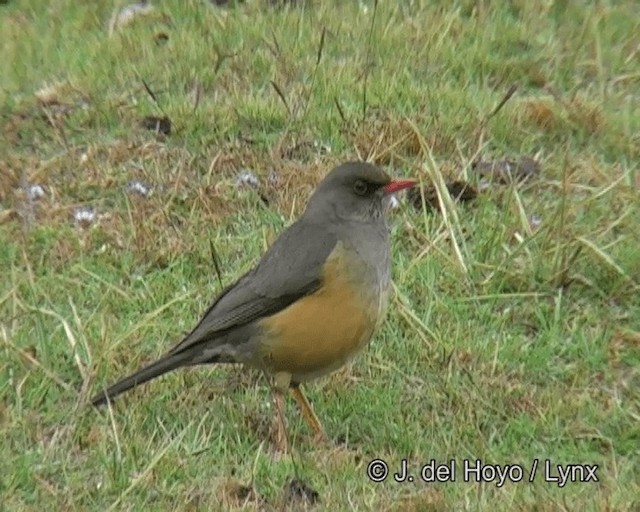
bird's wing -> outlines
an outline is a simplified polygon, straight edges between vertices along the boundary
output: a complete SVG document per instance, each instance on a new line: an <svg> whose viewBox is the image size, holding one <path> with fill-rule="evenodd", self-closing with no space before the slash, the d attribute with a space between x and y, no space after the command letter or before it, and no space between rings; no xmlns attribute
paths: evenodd
<svg viewBox="0 0 640 512"><path fill-rule="evenodd" d="M221 336L230 330L249 324L261 318L275 314L304 296L310 294L319 289L322 283L323 265L337 244L337 238L320 225L299 220L282 233L253 269L223 291L208 309L199 323L188 336L170 352L175 355L202 342L211 340Z"/></svg>

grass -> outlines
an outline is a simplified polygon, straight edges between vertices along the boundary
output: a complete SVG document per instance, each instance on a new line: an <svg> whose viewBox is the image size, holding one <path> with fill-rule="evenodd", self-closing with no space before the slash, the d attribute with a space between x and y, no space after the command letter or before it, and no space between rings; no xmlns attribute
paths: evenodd
<svg viewBox="0 0 640 512"><path fill-rule="evenodd" d="M0 489L3 510L296 510L306 505L286 485L294 475L318 492L317 510L637 510L640 505L640 257L639 252L640 70L638 5L634 2L380 2L317 2L313 5L277 8L253 2L220 9L200 1L158 2L152 12L108 36L111 9L104 2L13 1L0 7L4 58L0 62L1 137L0 142ZM405 202L389 215L393 237L395 293L386 322L370 347L352 366L306 388L331 437L345 441L342 447L315 446L292 404L288 412L295 458L274 458L270 436L273 412L263 378L232 366L178 372L148 384L118 401L112 411L95 411L85 403L93 392L170 348L191 327L220 287L211 248L221 261L221 280L227 285L252 265L272 239L297 216L319 178L338 162L362 157L439 187L448 179L475 179L471 161L535 156L542 162L540 176L524 185L491 185L470 205L443 200L444 215L416 211ZM415 475L430 460L458 462L455 483L371 483L366 474L368 462L378 457L395 473L404 457ZM520 464L526 481L535 458L541 463L533 483L463 483L464 458L491 464ZM556 464L597 464L599 482L558 484L544 481L544 459ZM142 117L169 116L173 132L167 137L139 127ZM260 178L260 190L234 185L243 168ZM139 180L154 190L150 197L129 192L130 181ZM494 116L489 115L513 84L518 91ZM96 215L92 221L73 220L80 207ZM31 185L40 185L44 194L35 198Z"/></svg>

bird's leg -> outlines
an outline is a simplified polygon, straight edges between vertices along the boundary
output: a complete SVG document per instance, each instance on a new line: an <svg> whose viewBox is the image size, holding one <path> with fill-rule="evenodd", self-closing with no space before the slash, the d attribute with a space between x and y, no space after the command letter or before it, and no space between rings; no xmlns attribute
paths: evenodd
<svg viewBox="0 0 640 512"><path fill-rule="evenodd" d="M284 395L278 388L273 390L274 403L276 411L276 426L277 426L275 442L277 452L285 454L289 451L288 440L284 411Z"/></svg>
<svg viewBox="0 0 640 512"><path fill-rule="evenodd" d="M311 405L302 391L299 384L293 384L290 389L291 389L293 396L297 403L303 416L313 431L316 441L321 442L326 441L327 437L325 432Z"/></svg>
<svg viewBox="0 0 640 512"><path fill-rule="evenodd" d="M289 449L289 443L284 410L285 408L284 392L289 386L291 375L280 373L275 376L272 390L276 412L276 434L275 443L277 452L284 454L288 453Z"/></svg>

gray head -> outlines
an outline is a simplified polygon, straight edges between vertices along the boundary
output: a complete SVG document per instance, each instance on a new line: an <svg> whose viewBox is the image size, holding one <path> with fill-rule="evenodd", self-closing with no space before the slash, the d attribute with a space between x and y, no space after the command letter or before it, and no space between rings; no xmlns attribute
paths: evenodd
<svg viewBox="0 0 640 512"><path fill-rule="evenodd" d="M390 176L380 168L372 164L364 162L348 162L338 166L331 171L317 187L309 201L305 214L318 214L324 216L331 216L346 220L355 220L366 221L382 217L384 212L385 200L388 195L403 189L412 187L416 182L409 180L392 180Z"/></svg>

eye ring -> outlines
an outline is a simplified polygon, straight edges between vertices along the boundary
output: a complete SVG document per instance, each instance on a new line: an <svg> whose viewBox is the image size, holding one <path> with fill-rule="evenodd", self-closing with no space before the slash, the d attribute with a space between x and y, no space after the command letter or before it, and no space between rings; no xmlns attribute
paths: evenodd
<svg viewBox="0 0 640 512"><path fill-rule="evenodd" d="M368 187L366 183L362 180L356 180L353 185L353 190L357 195L362 196L366 195L368 191Z"/></svg>

